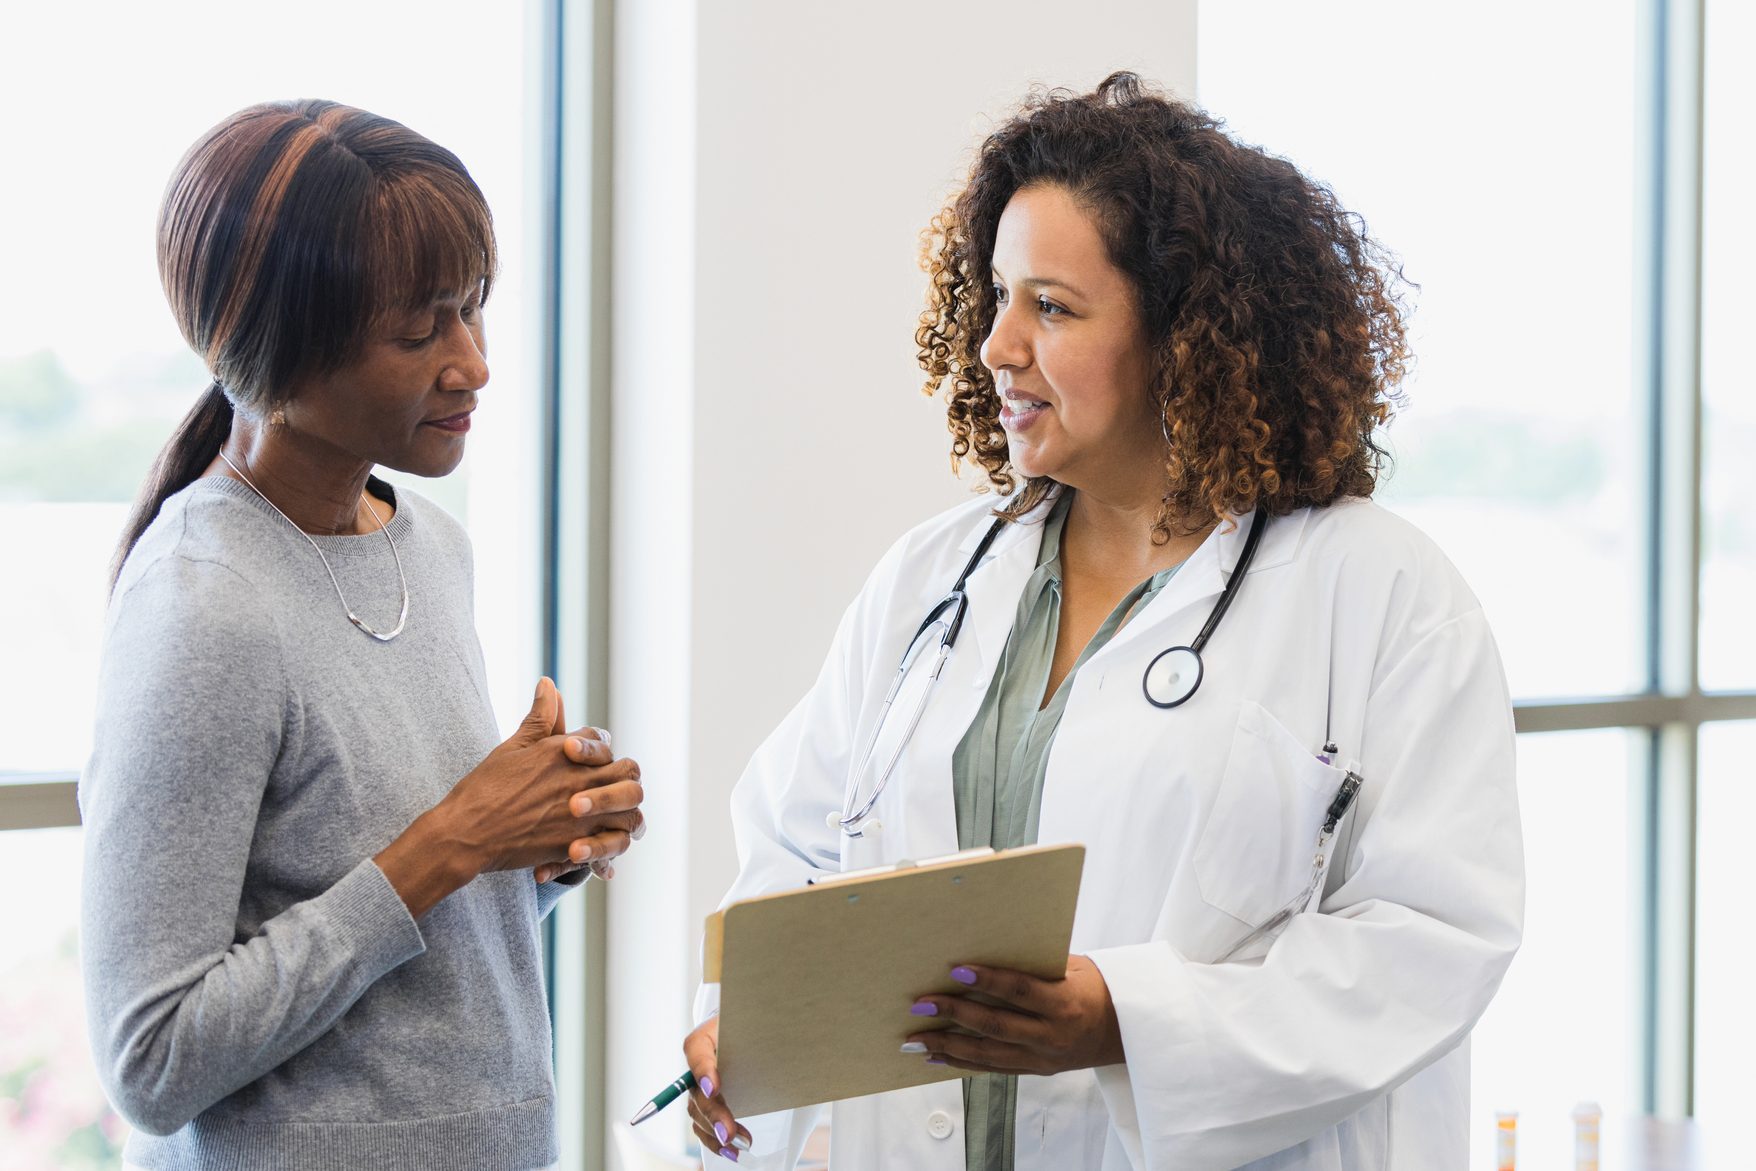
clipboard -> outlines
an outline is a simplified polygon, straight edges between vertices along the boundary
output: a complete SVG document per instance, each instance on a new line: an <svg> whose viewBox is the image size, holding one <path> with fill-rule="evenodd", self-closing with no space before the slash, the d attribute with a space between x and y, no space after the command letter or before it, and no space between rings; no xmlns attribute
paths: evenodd
<svg viewBox="0 0 1756 1171"><path fill-rule="evenodd" d="M968 991L948 976L952 965L967 962L1015 969L1052 979L1065 973L1085 850L1081 844L978 851L827 877L806 888L735 902L707 919L703 978L721 984L718 1062L725 1099L739 1117L961 1078L963 1073L898 1051L908 1034L949 1027L949 1022L910 1016L909 1005L923 993Z"/></svg>

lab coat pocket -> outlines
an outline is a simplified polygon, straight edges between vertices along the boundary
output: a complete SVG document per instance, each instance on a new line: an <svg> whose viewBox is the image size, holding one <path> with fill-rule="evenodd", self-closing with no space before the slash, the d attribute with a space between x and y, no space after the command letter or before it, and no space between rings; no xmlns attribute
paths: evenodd
<svg viewBox="0 0 1756 1171"><path fill-rule="evenodd" d="M1193 865L1203 901L1255 929L1270 920L1311 881L1314 852L1327 808L1346 776L1345 770L1324 763L1260 705L1245 699L1216 796L1195 850Z"/></svg>

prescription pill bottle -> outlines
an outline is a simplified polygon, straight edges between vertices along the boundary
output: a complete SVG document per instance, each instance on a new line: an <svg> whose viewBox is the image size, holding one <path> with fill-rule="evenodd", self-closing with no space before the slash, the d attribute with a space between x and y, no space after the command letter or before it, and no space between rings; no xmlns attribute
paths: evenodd
<svg viewBox="0 0 1756 1171"><path fill-rule="evenodd" d="M1496 1152L1495 1163L1496 1171L1516 1171L1517 1121L1517 1111L1501 1111L1496 1113Z"/></svg>
<svg viewBox="0 0 1756 1171"><path fill-rule="evenodd" d="M1599 1159L1601 1116L1601 1109L1597 1102L1582 1102L1575 1107L1572 1116L1575 1126L1575 1171L1599 1171Z"/></svg>

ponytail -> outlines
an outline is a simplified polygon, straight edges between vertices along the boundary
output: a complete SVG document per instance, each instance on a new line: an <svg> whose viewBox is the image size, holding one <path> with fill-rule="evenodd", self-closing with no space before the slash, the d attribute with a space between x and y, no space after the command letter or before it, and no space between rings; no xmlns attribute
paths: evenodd
<svg viewBox="0 0 1756 1171"><path fill-rule="evenodd" d="M185 416L161 451L147 476L131 510L111 566L110 585L113 591L125 561L142 535L155 519L164 501L196 480L216 456L230 431L234 411L221 383L215 379L209 386L194 408Z"/></svg>

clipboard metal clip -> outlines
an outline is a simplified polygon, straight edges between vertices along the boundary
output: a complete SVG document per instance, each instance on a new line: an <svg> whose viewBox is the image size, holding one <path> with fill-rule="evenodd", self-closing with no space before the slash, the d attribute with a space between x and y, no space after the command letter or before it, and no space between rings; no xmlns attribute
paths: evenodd
<svg viewBox="0 0 1756 1171"><path fill-rule="evenodd" d="M997 851L992 847L977 847L940 856L920 860L904 859L888 864L825 875L807 880L807 885L813 886L829 884L846 880L862 879L895 872L978 859L994 855Z"/></svg>

